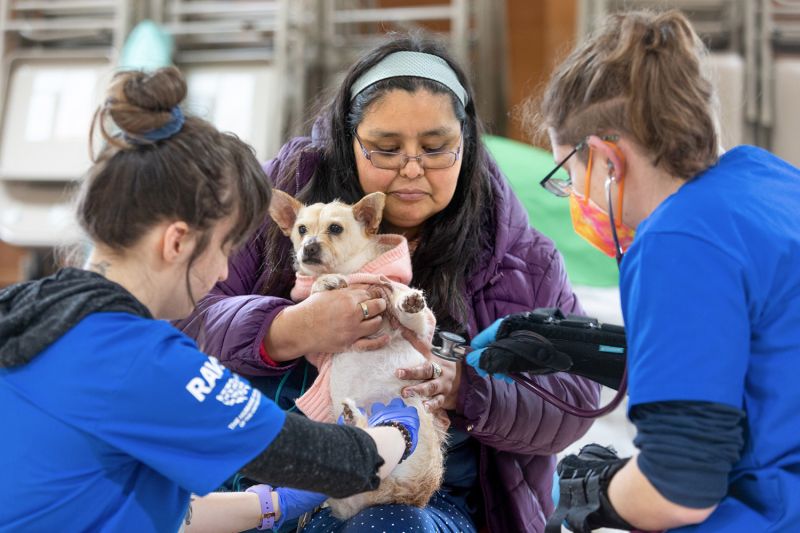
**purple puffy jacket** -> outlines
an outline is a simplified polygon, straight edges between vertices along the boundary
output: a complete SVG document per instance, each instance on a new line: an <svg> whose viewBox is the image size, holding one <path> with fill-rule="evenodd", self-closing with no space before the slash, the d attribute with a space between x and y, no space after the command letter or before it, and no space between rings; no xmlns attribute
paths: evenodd
<svg viewBox="0 0 800 533"><path fill-rule="evenodd" d="M586 433L592 421L568 415L515 384L481 377L465 364L456 411L450 415L454 425L468 432L480 442L479 476L489 529L494 533L543 531L546 518L553 510L551 493L556 454ZM560 307L564 312L581 313L581 308L568 282L562 258L548 238L529 226L526 212L497 168L492 164L492 182L496 198L497 227L484 229L495 234L495 247L488 262L467 281L466 293L472 305L467 329L471 337L501 316L541 307ZM259 345L279 311L293 302L284 299L256 294L265 283L265 261L262 241L255 236L231 261L228 279L215 287L199 304L193 315L181 323L182 329L195 338L201 337L205 352L215 355L232 370L247 376L280 375L293 366L267 367L260 358ZM295 182L275 185L294 195L310 180L321 158L310 138L297 138L286 144L276 158L265 164L265 173L274 180L281 165L298 151L302 151ZM565 373L534 377L539 384L570 403L585 408L596 407L599 399L599 385Z"/></svg>

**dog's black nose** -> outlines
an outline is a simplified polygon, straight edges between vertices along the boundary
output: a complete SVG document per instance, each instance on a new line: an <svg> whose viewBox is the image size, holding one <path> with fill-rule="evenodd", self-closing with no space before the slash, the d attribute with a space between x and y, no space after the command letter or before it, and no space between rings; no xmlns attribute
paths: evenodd
<svg viewBox="0 0 800 533"><path fill-rule="evenodd" d="M307 261L310 260L318 259L320 254L320 245L317 241L312 241L304 245L303 250L303 260Z"/></svg>

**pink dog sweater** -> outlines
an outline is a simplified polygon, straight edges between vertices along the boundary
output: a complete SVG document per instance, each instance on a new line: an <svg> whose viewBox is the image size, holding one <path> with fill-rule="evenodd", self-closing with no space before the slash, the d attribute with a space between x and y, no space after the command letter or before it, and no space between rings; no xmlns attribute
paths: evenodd
<svg viewBox="0 0 800 533"><path fill-rule="evenodd" d="M402 336L427 358L431 358L431 345L433 330L435 326L435 318L432 312L426 308L426 318L430 324L431 335L426 339L420 339L414 332L402 326L392 314L388 299L392 289L392 282L406 285L411 281L412 273L410 255L407 241L402 235L386 234L379 237L379 243L393 247L372 261L366 264L357 272L345 276L349 285L365 284L370 286L369 290L378 297L384 297L387 301L387 314L393 327L402 328ZM323 422L333 422L330 386L330 373L333 354L329 353L306 354L306 359L317 367L319 375L309 389L295 402L299 409L310 419ZM298 303L309 296L315 277L297 274L295 285L291 292L292 299Z"/></svg>

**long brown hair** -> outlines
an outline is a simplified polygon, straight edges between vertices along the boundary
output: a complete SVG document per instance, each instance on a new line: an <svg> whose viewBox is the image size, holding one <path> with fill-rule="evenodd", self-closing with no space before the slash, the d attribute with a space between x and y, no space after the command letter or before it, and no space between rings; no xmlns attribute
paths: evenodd
<svg viewBox="0 0 800 533"><path fill-rule="evenodd" d="M552 128L558 144L574 146L587 136L616 130L631 136L652 157L652 164L681 179L689 179L716 163L719 150L715 91L704 70L705 47L687 19L679 10L665 12L635 11L609 15L591 36L574 50L558 67L547 86L540 103L534 100L528 102L527 122L529 126L534 123L542 130Z"/></svg>

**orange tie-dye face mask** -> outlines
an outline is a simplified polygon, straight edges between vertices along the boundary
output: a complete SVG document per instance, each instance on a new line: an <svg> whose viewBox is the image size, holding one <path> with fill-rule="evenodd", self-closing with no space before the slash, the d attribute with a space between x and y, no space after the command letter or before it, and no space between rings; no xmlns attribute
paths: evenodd
<svg viewBox="0 0 800 533"><path fill-rule="evenodd" d="M585 179L585 189L583 197L576 193L573 188L570 194L570 212L574 231L592 245L610 257L617 257L617 249L614 239L611 221L609 215L593 201L589 196L593 156L591 146L590 150ZM623 181L616 181L618 185L618 196L617 209L614 216L617 236L621 253L627 251L633 241L635 230L622 223ZM607 190L611 183L607 182Z"/></svg>

